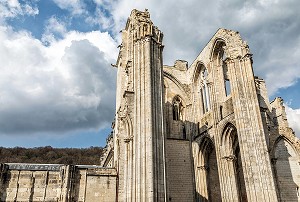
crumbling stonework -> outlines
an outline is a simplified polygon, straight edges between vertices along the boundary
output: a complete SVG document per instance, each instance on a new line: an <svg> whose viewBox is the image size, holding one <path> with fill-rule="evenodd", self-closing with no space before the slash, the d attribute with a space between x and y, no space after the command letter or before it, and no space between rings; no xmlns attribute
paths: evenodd
<svg viewBox="0 0 300 202"><path fill-rule="evenodd" d="M101 166L32 165L22 164L1 164L1 200L7 201L182 201L300 201L300 142L288 124L282 98L276 98L270 104L264 80L254 76L252 64L252 55L248 46L237 31L219 29L190 66L183 60L176 60L173 66L163 66L162 54L163 48L163 34L152 22L148 11L133 10L122 33L122 42L117 62L114 66L118 68L117 81L116 116L112 126L113 132L108 138Z"/></svg>
<svg viewBox="0 0 300 202"><path fill-rule="evenodd" d="M270 104L268 98L265 83L262 79L253 76L252 55L248 46L238 32L220 28L189 67L186 61L180 60L175 61L174 66L162 66L162 34L151 22L148 11L144 12L133 10L122 33L123 38L116 66L118 70L116 127L114 131L114 149L113 164L117 169L120 177L118 194L121 201L293 201L300 201L299 192L300 179L299 150L299 141L288 125L283 104L278 98ZM156 177L146 178L154 172ZM163 102L163 110L160 109Z"/></svg>

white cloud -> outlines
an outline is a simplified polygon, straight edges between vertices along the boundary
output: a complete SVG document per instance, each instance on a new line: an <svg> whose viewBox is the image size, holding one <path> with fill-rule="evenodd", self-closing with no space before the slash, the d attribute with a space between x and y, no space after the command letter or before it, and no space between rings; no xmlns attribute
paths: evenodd
<svg viewBox="0 0 300 202"><path fill-rule="evenodd" d="M0 105L0 133L5 134L21 134L39 132L66 132L72 130L91 129L95 129L106 126L113 120L115 95L115 71L110 65L117 56L117 46L115 42L108 33L102 33L98 31L83 33L72 31L64 33L63 39L55 39L46 47L41 41L34 38L27 31L14 32L11 28L2 26L0 28Z"/></svg>
<svg viewBox="0 0 300 202"><path fill-rule="evenodd" d="M286 105L285 105L287 116L289 124L289 125L295 132L298 138L300 138L300 109L293 109L290 107Z"/></svg>
<svg viewBox="0 0 300 202"><path fill-rule="evenodd" d="M294 84L296 80L300 78L300 67L299 63L300 53L300 38L298 33L300 32L300 14L299 16L300 5L297 0L285 1L262 0L250 1L225 0L209 1L188 0L178 3L174 3L170 1L148 0L140 1L131 1L125 0L111 1L109 6L106 0L93 0L110 9L112 16L114 23L114 30L120 43L120 37L116 34L124 27L131 10L135 8L142 10L148 8L150 12L152 21L162 30L165 36L164 41L165 46L164 53L164 64L172 64L177 59L186 59L190 64L216 31L220 27L236 30L240 32L244 40L248 41L251 50L254 55L254 65L255 73L261 77L265 78L268 86L270 95L274 94L279 88L285 88ZM100 17L105 18L105 14ZM108 22L111 16L108 16Z"/></svg>
<svg viewBox="0 0 300 202"><path fill-rule="evenodd" d="M67 32L67 30L65 26L66 26L64 22L60 21L56 18L53 15L48 21L46 27L46 31L49 32L55 32L60 34L63 35Z"/></svg>
<svg viewBox="0 0 300 202"><path fill-rule="evenodd" d="M67 33L66 24L66 23L58 19L54 16L53 16L48 19L45 26L45 30L43 35L42 37L42 41L45 43L50 43L60 37L62 37Z"/></svg>
<svg viewBox="0 0 300 202"><path fill-rule="evenodd" d="M100 26L102 30L110 30L114 28L114 21L112 16L106 16L106 15L102 8L98 7L97 7L93 16L90 16L88 15L85 20L86 22L87 23L95 25L99 25Z"/></svg>
<svg viewBox="0 0 300 202"><path fill-rule="evenodd" d="M6 18L11 18L15 17L19 15L23 16L26 15L33 16L38 14L39 12L38 7L37 9L36 5L31 5L30 2L26 2L21 4L18 0L0 0L0 22Z"/></svg>
<svg viewBox="0 0 300 202"><path fill-rule="evenodd" d="M80 0L53 0L61 9L65 9L70 11L73 15L79 15L85 13L86 13L85 8L85 4Z"/></svg>

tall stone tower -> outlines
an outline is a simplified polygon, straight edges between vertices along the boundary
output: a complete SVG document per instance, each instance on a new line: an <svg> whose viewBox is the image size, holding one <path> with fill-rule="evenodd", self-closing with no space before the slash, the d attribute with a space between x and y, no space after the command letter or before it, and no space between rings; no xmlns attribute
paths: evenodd
<svg viewBox="0 0 300 202"><path fill-rule="evenodd" d="M162 118L164 101L163 92L162 53L163 48L162 41L163 35L159 29L154 26L150 19L150 13L146 10L143 12L137 10L133 10L122 33L122 42L117 63L118 72L117 81L117 92L115 129L114 138L114 165L117 169L119 176L118 201L165 201L165 184L164 139L165 132L163 117Z"/></svg>

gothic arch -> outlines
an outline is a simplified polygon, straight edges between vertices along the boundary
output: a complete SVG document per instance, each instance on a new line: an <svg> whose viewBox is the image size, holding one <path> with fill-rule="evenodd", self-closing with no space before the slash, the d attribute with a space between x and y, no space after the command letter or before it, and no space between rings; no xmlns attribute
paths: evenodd
<svg viewBox="0 0 300 202"><path fill-rule="evenodd" d="M293 149L293 150L296 154L296 155L300 156L300 152L294 145L293 141L291 140L287 137L283 135L279 135L281 136L278 136L276 140L275 139L274 144L272 150L272 154L274 158L275 156L275 148L277 145L279 141L283 140L287 142Z"/></svg>
<svg viewBox="0 0 300 202"><path fill-rule="evenodd" d="M218 61L221 57L222 59L225 52L226 56L228 54L226 49L223 48L226 47L226 43L224 39L222 38L216 38L214 42L214 44L210 54L210 60L214 62L220 62ZM218 63L216 64L214 65L221 65Z"/></svg>
<svg viewBox="0 0 300 202"><path fill-rule="evenodd" d="M192 83L196 83L199 77L200 72L203 67L205 67L204 63L202 61L198 61L194 70L192 79Z"/></svg>
<svg viewBox="0 0 300 202"><path fill-rule="evenodd" d="M210 56L211 62L214 58L214 52L218 47L226 45L225 51L228 58L234 59L239 57L243 57L248 54L250 54L250 50L248 44L244 41L242 39L239 33L235 31L231 30L223 29L222 28L217 31L212 40L214 42L211 51L212 49Z"/></svg>
<svg viewBox="0 0 300 202"><path fill-rule="evenodd" d="M198 62L195 69L193 77L193 82L194 100L197 104L195 109L196 113L200 115L200 117L211 109L211 97L212 87L209 82L208 76L210 72L209 72L207 68L202 62Z"/></svg>
<svg viewBox="0 0 300 202"><path fill-rule="evenodd" d="M223 82L218 85L224 86L223 87L224 91L222 92L221 90L221 94L223 94L225 98L231 94L231 89L230 76L228 62L229 61L228 56L229 52L225 40L220 38L217 38L215 41L213 48L211 52L211 58L212 64L214 68L218 68L221 75L219 75L221 79L222 78L223 78Z"/></svg>
<svg viewBox="0 0 300 202"><path fill-rule="evenodd" d="M122 119L125 135L124 140L123 138L125 148L123 151L124 153L122 154L124 159L123 171L124 173L124 183L123 188L126 194L130 193L132 188L132 184L130 184L130 179L131 179L133 175L132 170L132 166L134 161L133 156L133 152L134 148L133 143L133 127L131 119L128 113L123 119L122 117Z"/></svg>
<svg viewBox="0 0 300 202"><path fill-rule="evenodd" d="M207 133L200 139L199 146L199 150L197 158L195 174L196 180L196 191L197 201L221 201L221 196L219 176L218 167L215 148L213 141Z"/></svg>
<svg viewBox="0 0 300 202"><path fill-rule="evenodd" d="M186 129L187 129L186 120L188 119L187 115L187 106L191 106L190 96L188 92L190 88L183 84L176 78L171 74L165 71L164 72L164 85L166 86L165 97L165 105L164 112L165 116L166 134L168 138L183 139L189 139L189 136ZM177 98L180 106L174 106L174 102ZM176 115L175 116L174 111L177 111ZM173 108L175 107L178 109L176 110Z"/></svg>
<svg viewBox="0 0 300 202"><path fill-rule="evenodd" d="M177 94L181 94L180 95L185 101L186 105L188 105L192 103L190 99L190 96L186 93L186 89L185 89L183 84L175 77L171 74L165 71L163 73L165 78L164 79L164 84L165 84L167 88L169 88L168 79L171 83L172 81L178 88L180 92L181 93L177 93Z"/></svg>
<svg viewBox="0 0 300 202"><path fill-rule="evenodd" d="M126 126L128 137L132 137L133 129L131 118L127 115L124 120L124 121L126 124Z"/></svg>
<svg viewBox="0 0 300 202"><path fill-rule="evenodd" d="M241 154L239 144L237 130L235 126L231 123L229 122L224 126L221 138L221 148L222 158L225 165L225 167L227 174L227 180L232 182L231 183L232 189L239 201L247 201L247 196L245 183L244 176L244 172L242 164Z"/></svg>
<svg viewBox="0 0 300 202"><path fill-rule="evenodd" d="M272 156L273 170L275 175L275 179L278 191L278 196L281 201L296 201L300 200L300 189L299 191L300 183L300 174L299 153L291 141L285 136L281 135L276 140L273 147Z"/></svg>
<svg viewBox="0 0 300 202"><path fill-rule="evenodd" d="M224 126L221 138L221 146L223 146L224 150L224 154L228 156L233 155L234 155L233 150L234 150L237 145L238 147L238 140L236 127L231 123L229 122Z"/></svg>

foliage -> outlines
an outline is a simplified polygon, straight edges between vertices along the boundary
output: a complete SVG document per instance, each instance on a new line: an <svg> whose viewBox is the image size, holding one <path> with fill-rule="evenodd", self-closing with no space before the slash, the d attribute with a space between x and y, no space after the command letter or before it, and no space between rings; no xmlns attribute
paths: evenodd
<svg viewBox="0 0 300 202"><path fill-rule="evenodd" d="M103 148L99 147L81 148L82 149L76 148L53 148L50 146L45 146L47 147L25 148L20 147L8 148L0 147L0 163L30 163L53 164L61 164L84 165L100 165L100 158L103 152Z"/></svg>

